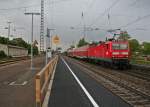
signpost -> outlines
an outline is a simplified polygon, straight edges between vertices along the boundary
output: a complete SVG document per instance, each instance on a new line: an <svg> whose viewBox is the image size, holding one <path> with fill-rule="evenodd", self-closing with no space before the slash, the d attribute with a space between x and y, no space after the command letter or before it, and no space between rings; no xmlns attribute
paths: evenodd
<svg viewBox="0 0 150 107"><path fill-rule="evenodd" d="M57 36L53 36L52 40L53 44L57 45L60 44L60 40L59 36L55 35Z"/></svg>

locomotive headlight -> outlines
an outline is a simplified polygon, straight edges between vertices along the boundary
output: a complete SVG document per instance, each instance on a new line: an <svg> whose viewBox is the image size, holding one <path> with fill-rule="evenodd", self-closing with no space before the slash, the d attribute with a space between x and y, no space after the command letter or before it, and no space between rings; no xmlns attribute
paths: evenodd
<svg viewBox="0 0 150 107"><path fill-rule="evenodd" d="M112 55L119 55L119 52L112 52Z"/></svg>
<svg viewBox="0 0 150 107"><path fill-rule="evenodd" d="M123 52L120 54L127 55L128 55L128 52Z"/></svg>
<svg viewBox="0 0 150 107"><path fill-rule="evenodd" d="M106 55L108 55L109 54L107 50Z"/></svg>

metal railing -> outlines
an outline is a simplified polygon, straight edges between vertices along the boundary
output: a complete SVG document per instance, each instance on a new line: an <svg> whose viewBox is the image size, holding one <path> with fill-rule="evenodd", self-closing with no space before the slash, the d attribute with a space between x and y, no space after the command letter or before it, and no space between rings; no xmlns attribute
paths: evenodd
<svg viewBox="0 0 150 107"><path fill-rule="evenodd" d="M58 60L58 56L56 56L52 59L51 60L40 72L36 74L35 80L35 84L36 98L36 107L42 107L43 102L47 91L48 89L48 85L52 76L53 72Z"/></svg>

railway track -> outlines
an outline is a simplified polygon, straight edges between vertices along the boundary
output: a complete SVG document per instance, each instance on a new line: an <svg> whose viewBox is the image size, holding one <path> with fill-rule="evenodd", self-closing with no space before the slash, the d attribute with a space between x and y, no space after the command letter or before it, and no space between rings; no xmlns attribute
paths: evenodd
<svg viewBox="0 0 150 107"><path fill-rule="evenodd" d="M22 60L26 60L30 58L27 56L24 57L13 58L11 59L5 60L1 60L0 63L0 67L3 66L4 66L15 63Z"/></svg>
<svg viewBox="0 0 150 107"><path fill-rule="evenodd" d="M81 67L82 66L85 72L95 79L96 80L106 88L108 89L113 93L117 95L125 101L131 105L135 107L150 107L150 82L146 80L138 78L132 75L130 75L123 73L118 72L113 70L107 69L100 67L96 67L98 66L87 63L79 61L72 59L69 60L74 60L76 65Z"/></svg>
<svg viewBox="0 0 150 107"><path fill-rule="evenodd" d="M144 71L139 69L135 70L136 69L133 69L129 70L123 71L123 73L134 76L135 77L145 80L150 81L150 72L149 71L147 72Z"/></svg>
<svg viewBox="0 0 150 107"><path fill-rule="evenodd" d="M137 77L145 80L150 81L150 66L134 65L132 65L132 69L126 70L122 73L124 73Z"/></svg>

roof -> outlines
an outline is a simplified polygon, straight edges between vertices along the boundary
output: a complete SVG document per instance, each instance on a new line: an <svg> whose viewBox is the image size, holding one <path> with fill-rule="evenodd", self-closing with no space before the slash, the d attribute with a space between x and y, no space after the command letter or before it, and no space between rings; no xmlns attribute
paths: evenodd
<svg viewBox="0 0 150 107"><path fill-rule="evenodd" d="M15 48L19 49L28 50L26 48L17 46L12 45L8 45L9 48Z"/></svg>

